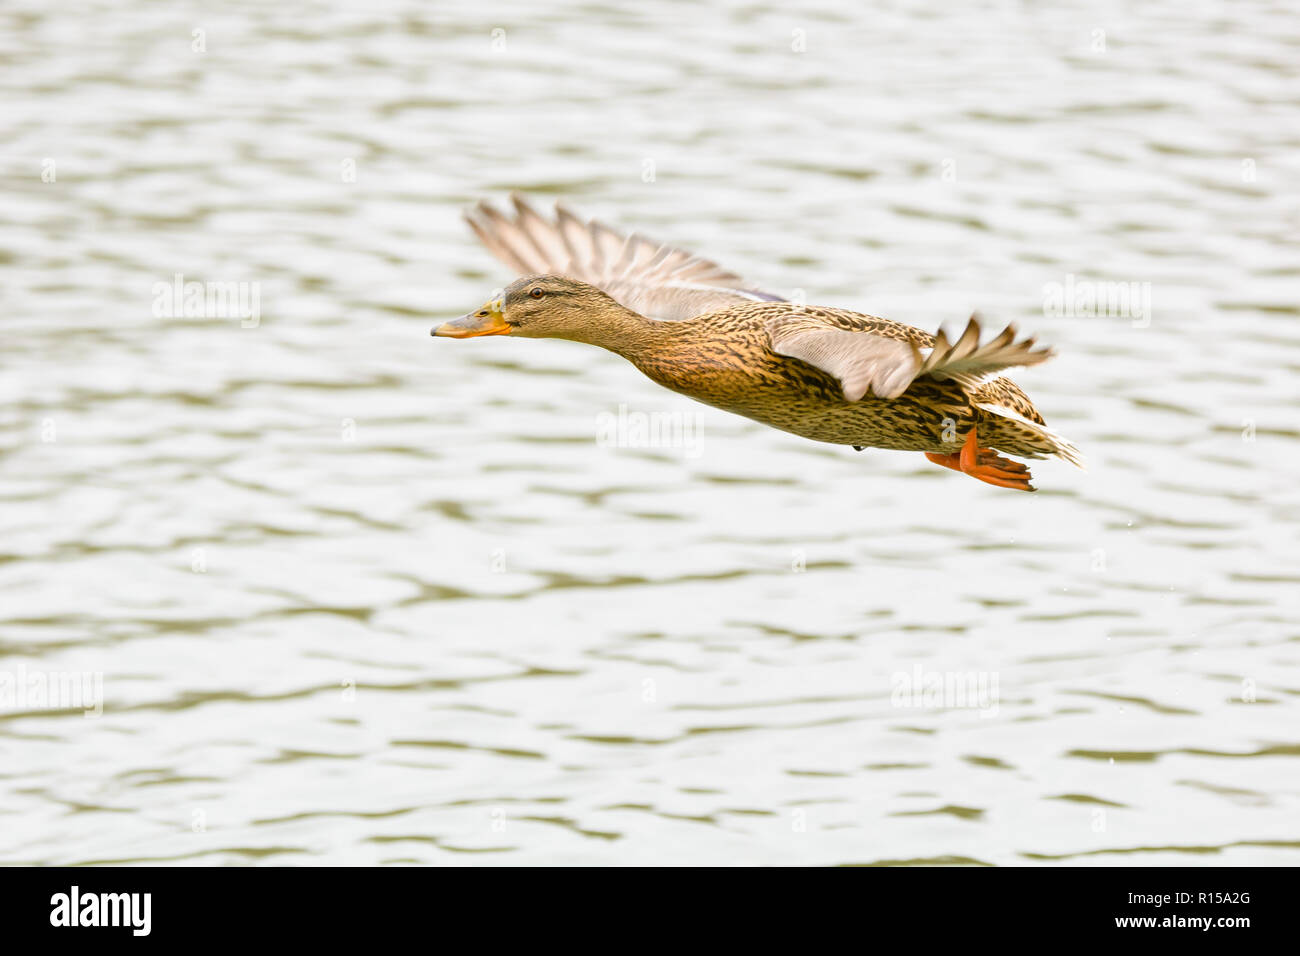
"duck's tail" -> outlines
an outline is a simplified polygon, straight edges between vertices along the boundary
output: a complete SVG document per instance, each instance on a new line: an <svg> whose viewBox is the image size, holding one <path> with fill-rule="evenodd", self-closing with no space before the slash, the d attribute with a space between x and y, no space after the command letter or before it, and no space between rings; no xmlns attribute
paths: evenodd
<svg viewBox="0 0 1300 956"><path fill-rule="evenodd" d="M1081 469L1087 470L1082 454L1074 444L1042 423L1036 422L1005 406L988 402L974 402L976 407L998 418L1015 433L1016 447L1007 447L1001 443L997 445L1004 451L1024 457L1041 458L1052 456L1060 458Z"/></svg>

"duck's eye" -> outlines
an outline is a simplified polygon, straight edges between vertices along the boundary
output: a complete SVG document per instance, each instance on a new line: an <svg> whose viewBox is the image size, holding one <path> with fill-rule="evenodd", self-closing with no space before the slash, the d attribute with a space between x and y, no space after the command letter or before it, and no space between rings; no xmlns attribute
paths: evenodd
<svg viewBox="0 0 1300 956"><path fill-rule="evenodd" d="M528 294L532 299L541 299L545 293L540 287L533 287Z"/></svg>
<svg viewBox="0 0 1300 956"><path fill-rule="evenodd" d="M488 310L485 309L478 311L477 316L480 317L487 317L489 314Z"/></svg>

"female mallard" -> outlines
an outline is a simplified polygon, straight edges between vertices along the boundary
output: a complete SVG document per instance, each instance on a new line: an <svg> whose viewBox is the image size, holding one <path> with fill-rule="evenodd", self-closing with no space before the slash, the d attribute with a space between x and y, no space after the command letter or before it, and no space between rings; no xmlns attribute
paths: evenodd
<svg viewBox="0 0 1300 956"><path fill-rule="evenodd" d="M1026 394L1000 374L1006 367L1035 365L1052 356L1051 349L1033 349L1034 339L1017 340L1013 325L982 346L975 316L955 342L888 319L838 309L806 306L744 287L740 277L707 260L633 234L624 235L594 221L584 224L558 203L553 223L516 196L514 218L482 203L466 219L489 250L523 276L478 310L433 328L431 335L458 338L501 334L573 340L603 347L628 359L655 382L697 400L813 440L853 446L920 451L931 461L997 486L1032 491L1028 467L998 455L998 451L1024 458L1059 457L1082 468L1077 448L1048 429Z"/></svg>

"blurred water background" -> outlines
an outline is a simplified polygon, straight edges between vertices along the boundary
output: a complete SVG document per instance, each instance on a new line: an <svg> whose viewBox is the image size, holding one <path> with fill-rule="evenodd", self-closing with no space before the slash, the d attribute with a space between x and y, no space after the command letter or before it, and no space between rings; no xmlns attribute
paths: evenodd
<svg viewBox="0 0 1300 956"><path fill-rule="evenodd" d="M635 3L166 3L7 1L0 11L0 668L11 694L0 707L0 863L573 864L1300 864L1300 424L1300 17L1291 3ZM1040 463L1036 497L989 487L906 454L815 445L662 392L615 356L565 342L429 339L430 325L475 306L512 276L475 245L458 211L516 189L706 253L769 290L936 327L980 311L1040 333L1061 355L1017 376L1052 424L1082 446L1090 470ZM245 310L165 304L175 277L243 290ZM95 701L37 692L62 674L85 678ZM1102 282L1135 291L1127 309L1087 307ZM647 445L635 422L685 423Z"/></svg>

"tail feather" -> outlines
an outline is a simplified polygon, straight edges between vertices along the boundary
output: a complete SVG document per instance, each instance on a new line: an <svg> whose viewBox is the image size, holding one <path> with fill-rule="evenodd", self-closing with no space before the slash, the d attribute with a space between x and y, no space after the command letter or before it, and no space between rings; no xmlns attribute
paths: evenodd
<svg viewBox="0 0 1300 956"><path fill-rule="evenodd" d="M1033 444L1037 454L1032 456L1024 455L1020 457L1042 457L1053 456L1058 457L1082 470L1086 470L1084 458L1078 448L1064 437L1042 424L1035 422L1004 406L990 403L974 402L975 406L998 417L1015 422Z"/></svg>

